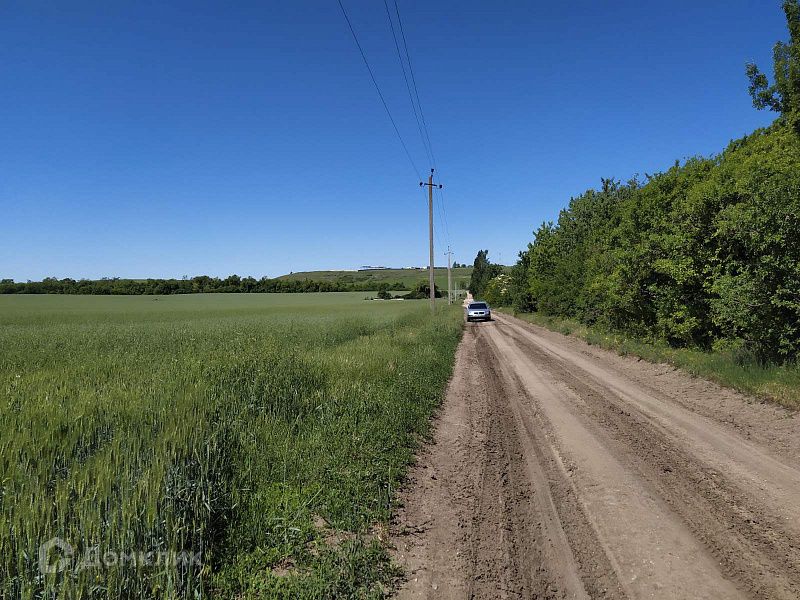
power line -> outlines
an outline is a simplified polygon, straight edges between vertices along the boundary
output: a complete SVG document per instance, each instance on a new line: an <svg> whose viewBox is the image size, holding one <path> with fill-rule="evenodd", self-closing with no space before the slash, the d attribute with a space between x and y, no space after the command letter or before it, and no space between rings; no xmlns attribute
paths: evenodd
<svg viewBox="0 0 800 600"><path fill-rule="evenodd" d="M438 168L430 139L429 132L419 96L418 89L408 46L403 27L398 5L397 0L393 0L399 27L413 86L417 104L427 142L427 149L430 153L430 157L432 165L438 174ZM444 230L449 244L450 241L449 228L446 216L446 209L443 195L439 187L439 203L440 221L444 221ZM405 84L409 85L407 79ZM405 69L403 69L404 75L405 78ZM393 36L394 30L392 26ZM412 99L412 106L414 104Z"/></svg>
<svg viewBox="0 0 800 600"><path fill-rule="evenodd" d="M440 224L445 234L449 246L451 241L449 231L449 226L446 215L443 188L436 188L438 193L437 204L438 215Z"/></svg>
<svg viewBox="0 0 800 600"><path fill-rule="evenodd" d="M399 26L408 64L412 82L423 126L428 143L428 147L430 148L433 166L436 170L435 159L426 122L419 97L418 90L408 47L398 7L397 0L394 0L394 4Z"/></svg>
<svg viewBox="0 0 800 600"><path fill-rule="evenodd" d="M377 92L399 140L418 178L421 179L421 175L412 158L386 102L360 43L341 0L337 0L341 10L350 30L354 40L357 46Z"/></svg>
<svg viewBox="0 0 800 600"><path fill-rule="evenodd" d="M407 76L400 46L387 0L383 2L387 13L394 42L416 123L427 157L435 168L436 162L427 125L421 103L408 47L403 28L397 0L394 0L394 6L409 72L411 76L411 84ZM387 103L348 15L341 0L337 0L349 29L388 117L408 159L417 176L421 179L420 174ZM449 227L447 222L444 198L440 187L436 186L439 191L437 207L440 224L448 242L450 242ZM441 240L435 231L436 242L442 245Z"/></svg>
<svg viewBox="0 0 800 600"><path fill-rule="evenodd" d="M439 195L437 198L438 202L436 202L439 220L440 225L445 234L447 234L445 227L445 223L443 213L443 204L441 201L441 194L439 189ZM446 235L449 244L449 235Z"/></svg>
<svg viewBox="0 0 800 600"><path fill-rule="evenodd" d="M392 17L389 8L387 0L384 0L384 4L391 31L404 79L410 102L421 140L431 166L434 166L433 155L430 146L423 129L411 89L402 55L398 41Z"/></svg>
<svg viewBox="0 0 800 600"><path fill-rule="evenodd" d="M450 240L449 227L446 215L445 203L444 198L444 194L442 189L439 189L439 195L442 213L444 219L444 223L445 233L449 243Z"/></svg>

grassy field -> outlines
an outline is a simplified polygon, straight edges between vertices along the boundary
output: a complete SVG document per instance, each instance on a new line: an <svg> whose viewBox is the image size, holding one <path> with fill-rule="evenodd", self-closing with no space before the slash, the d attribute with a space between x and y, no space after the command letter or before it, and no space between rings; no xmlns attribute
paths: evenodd
<svg viewBox="0 0 800 600"><path fill-rule="evenodd" d="M691 373L755 396L761 399L774 402L793 410L800 410L800 366L760 365L749 360L744 360L734 353L708 352L693 349L669 347L665 342L659 343L632 338L618 333L605 331L565 319L533 313L515 313L509 309L500 309L530 322L567 335L575 335L594 345L613 350L622 355L631 354L652 362L671 364Z"/></svg>
<svg viewBox="0 0 800 600"><path fill-rule="evenodd" d="M183 598L205 596L225 598L383 596L396 575L380 540L396 488L447 382L461 329L461 310L444 308L431 320L425 301L365 302L363 293L111 297L51 296L0 296L0 598ZM57 537L71 544L45 553L43 566L58 565L58 572L41 574L40 544Z"/></svg>
<svg viewBox="0 0 800 600"><path fill-rule="evenodd" d="M349 283L372 283L376 285L382 283L392 284L399 281L406 289L410 289L420 281L428 281L428 270L398 269L388 269L372 271L319 271L299 272L281 276L279 279L288 279L322 281ZM458 289L458 283L463 283L464 289L468 285L472 271L472 267L460 267L452 270L453 286ZM435 270L435 282L440 289L447 290L447 269L438 267Z"/></svg>

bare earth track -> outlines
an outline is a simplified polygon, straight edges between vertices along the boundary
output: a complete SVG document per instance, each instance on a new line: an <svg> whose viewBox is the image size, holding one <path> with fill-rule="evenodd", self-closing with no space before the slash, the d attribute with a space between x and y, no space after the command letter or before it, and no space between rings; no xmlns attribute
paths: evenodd
<svg viewBox="0 0 800 600"><path fill-rule="evenodd" d="M502 315L493 322L469 325L459 349L454 374L435 430L434 443L424 449L413 469L393 529L397 557L409 576L398 595L405 598L800 598L800 437L795 416L781 408L750 402L746 397L667 367L620 356Z"/></svg>

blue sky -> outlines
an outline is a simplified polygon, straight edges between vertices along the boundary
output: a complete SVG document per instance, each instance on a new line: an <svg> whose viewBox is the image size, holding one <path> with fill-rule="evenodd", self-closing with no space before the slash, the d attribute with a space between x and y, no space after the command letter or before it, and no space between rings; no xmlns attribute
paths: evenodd
<svg viewBox="0 0 800 600"><path fill-rule="evenodd" d="M335 0L276 2L52 2L25 0L0 5L0 132L1 277L178 277L196 274L274 276L290 271L356 267L361 264L420 265L427 264L427 207L418 180L393 131ZM445 262L442 246L451 243L458 261L471 263L478 248L489 248L491 259L511 263L541 221L554 219L570 197L598 184L601 177L627 178L668 168L677 158L719 152L730 140L769 123L774 115L753 109L746 90L744 62L755 59L769 73L772 44L788 36L778 0L554 1L398 0L444 192L445 228L437 208L437 261ZM420 172L429 169L413 116L382 1L343 0L387 101Z"/></svg>

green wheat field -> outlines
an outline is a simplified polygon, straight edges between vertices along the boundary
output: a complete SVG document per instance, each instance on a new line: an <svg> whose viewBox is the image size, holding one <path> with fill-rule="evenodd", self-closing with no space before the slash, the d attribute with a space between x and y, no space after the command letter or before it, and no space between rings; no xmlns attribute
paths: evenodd
<svg viewBox="0 0 800 600"><path fill-rule="evenodd" d="M461 330L461 310L442 306L431 319L426 301L366 301L361 293L109 297L91 296L0 296L0 598L149 598L382 597L389 592L397 575L382 540L396 490L447 384ZM42 551L42 544L54 539L69 543ZM171 560L176 554L193 560Z"/></svg>

